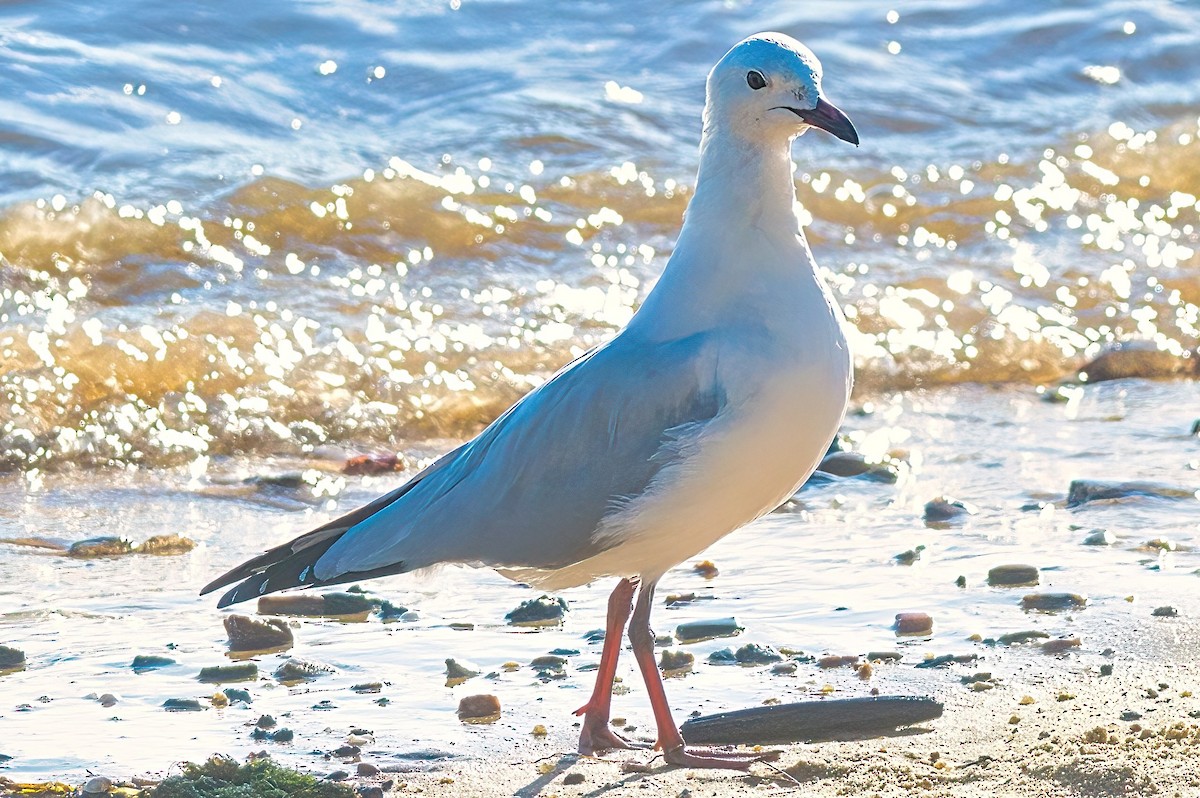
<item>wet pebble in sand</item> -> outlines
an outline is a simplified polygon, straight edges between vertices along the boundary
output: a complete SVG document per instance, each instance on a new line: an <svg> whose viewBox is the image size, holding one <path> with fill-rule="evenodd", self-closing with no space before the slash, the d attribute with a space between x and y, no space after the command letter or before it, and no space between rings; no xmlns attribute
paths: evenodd
<svg viewBox="0 0 1200 798"><path fill-rule="evenodd" d="M268 731L262 728L255 727L250 734L251 739L258 741L267 741L283 743L294 741L294 732L284 727L274 731Z"/></svg>
<svg viewBox="0 0 1200 798"><path fill-rule="evenodd" d="M375 785L369 786L361 786L357 788L357 795L361 798L384 798L385 792L383 788Z"/></svg>
<svg viewBox="0 0 1200 798"><path fill-rule="evenodd" d="M725 648L710 653L707 658L708 663L714 665L737 665L737 660L734 651L730 648Z"/></svg>
<svg viewBox="0 0 1200 798"><path fill-rule="evenodd" d="M1151 341L1135 341L1113 343L1080 369L1080 378L1090 383L1119 379L1137 378L1160 379L1195 374L1200 366L1200 358L1193 357L1191 352L1180 354L1160 349Z"/></svg>
<svg viewBox="0 0 1200 798"><path fill-rule="evenodd" d="M990 645L998 643L1006 646L1021 645L1038 640L1048 639L1049 635L1044 632L1036 630L1026 630L1004 634L995 640L990 639L983 641Z"/></svg>
<svg viewBox="0 0 1200 798"><path fill-rule="evenodd" d="M1136 497L1147 497L1167 499L1196 499L1198 493L1195 489L1146 481L1112 482L1092 480L1075 480L1070 483L1067 499L1067 506L1072 508L1099 501L1118 501Z"/></svg>
<svg viewBox="0 0 1200 798"><path fill-rule="evenodd" d="M358 776L369 777L378 775L381 772L379 768L373 764L365 762L361 762L357 764L356 772Z"/></svg>
<svg viewBox="0 0 1200 798"><path fill-rule="evenodd" d="M359 683L354 685L350 688L353 692L361 694L377 693L381 692L383 686L381 682L370 682L366 683Z"/></svg>
<svg viewBox="0 0 1200 798"><path fill-rule="evenodd" d="M114 786L113 782L109 778L102 776L96 776L87 781L82 789L82 794L94 796L105 795L109 794L112 790Z"/></svg>
<svg viewBox="0 0 1200 798"><path fill-rule="evenodd" d="M189 698L173 698L165 700L161 707L168 711L199 711L204 708L197 699Z"/></svg>
<svg viewBox="0 0 1200 798"><path fill-rule="evenodd" d="M898 613L895 617L895 630L897 635L910 636L925 636L933 633L933 619L929 614L921 612Z"/></svg>
<svg viewBox="0 0 1200 798"><path fill-rule="evenodd" d="M692 643L705 640L735 636L744 630L738 625L734 617L689 622L676 626L675 637L682 643Z"/></svg>
<svg viewBox="0 0 1200 798"><path fill-rule="evenodd" d="M585 776L581 773L575 772L566 774L563 779L563 785L575 785L585 783Z"/></svg>
<svg viewBox="0 0 1200 798"><path fill-rule="evenodd" d="M25 655L22 650L7 646L0 645L0 671L13 671L23 669L26 663Z"/></svg>
<svg viewBox="0 0 1200 798"><path fill-rule="evenodd" d="M855 667L859 662L859 657L856 655L830 655L821 657L817 661L818 667L822 669L831 669L843 667Z"/></svg>
<svg viewBox="0 0 1200 798"><path fill-rule="evenodd" d="M446 686L451 687L461 684L470 679L479 675L480 671L474 668L465 665L451 658L445 660L447 681Z"/></svg>
<svg viewBox="0 0 1200 798"><path fill-rule="evenodd" d="M1094 529L1083 539L1083 545L1094 546L1106 546L1115 544L1118 541L1116 535L1105 529Z"/></svg>
<svg viewBox="0 0 1200 798"><path fill-rule="evenodd" d="M685 651L664 649L661 653L659 664L660 670L667 676L682 675L691 671L694 663L694 655Z"/></svg>
<svg viewBox="0 0 1200 798"><path fill-rule="evenodd" d="M75 542L68 550L67 555L76 558L94 558L123 556L133 552L133 545L129 540L116 537L98 537Z"/></svg>
<svg viewBox="0 0 1200 798"><path fill-rule="evenodd" d="M755 643L749 643L738 648L734 655L738 664L746 666L765 665L783 661L783 656L769 646L765 646Z"/></svg>
<svg viewBox="0 0 1200 798"><path fill-rule="evenodd" d="M780 662L773 665L770 670L771 674L782 675L794 675L798 669L798 665L796 662L788 661L786 662Z"/></svg>
<svg viewBox="0 0 1200 798"><path fill-rule="evenodd" d="M706 560L693 564L692 571L707 579L712 579L719 575L719 570L715 564L708 560Z"/></svg>
<svg viewBox="0 0 1200 798"><path fill-rule="evenodd" d="M130 665L135 673L141 673L176 664L175 660L164 656L156 655L136 655Z"/></svg>
<svg viewBox="0 0 1200 798"><path fill-rule="evenodd" d="M293 633L283 620L275 618L258 620L242 615L233 614L225 617L223 622L228 638L229 651L241 652L273 650L290 647L294 641Z"/></svg>
<svg viewBox="0 0 1200 798"><path fill-rule="evenodd" d="M178 555L187 553L193 550L196 545L194 541L176 534L156 535L147 539L135 548L136 553L163 556Z"/></svg>
<svg viewBox="0 0 1200 798"><path fill-rule="evenodd" d="M278 666L273 675L276 680L284 684L293 684L310 681L333 672L332 667L302 660L291 659Z"/></svg>
<svg viewBox="0 0 1200 798"><path fill-rule="evenodd" d="M1054 655L1063 653L1071 649L1081 647L1081 640L1077 637L1069 637L1065 638L1058 638L1046 641L1041 644L1041 649L1044 653Z"/></svg>
<svg viewBox="0 0 1200 798"><path fill-rule="evenodd" d="M375 607L375 612L382 621L389 622L400 620L405 620L410 611L409 608L399 605L394 604L387 600L380 600ZM455 628L462 625L450 624L451 628Z"/></svg>
<svg viewBox="0 0 1200 798"><path fill-rule="evenodd" d="M977 513L978 509L975 505L950 497L942 496L927 502L924 508L923 518L927 525L947 525L964 521L969 517Z"/></svg>
<svg viewBox="0 0 1200 798"><path fill-rule="evenodd" d="M348 593L329 593L322 595L301 594L297 595L270 595L259 598L257 608L258 613L262 615L281 615L307 617L337 617L365 615L375 608L371 600L360 594Z"/></svg>
<svg viewBox="0 0 1200 798"><path fill-rule="evenodd" d="M1151 613L1153 617L1177 617L1179 614L1178 610L1172 606L1163 606L1155 609Z"/></svg>
<svg viewBox="0 0 1200 798"><path fill-rule="evenodd" d="M897 467L890 463L869 462L862 454L857 452L837 451L826 455L817 467L818 471L844 478L861 477L868 480L891 484L897 482L899 473Z"/></svg>
<svg viewBox="0 0 1200 798"><path fill-rule="evenodd" d="M498 719L501 713L501 706L499 700L496 696L488 694L465 696L460 702L457 712L459 719L465 722L488 722Z"/></svg>
<svg viewBox="0 0 1200 798"><path fill-rule="evenodd" d="M256 663L240 663L242 664L214 666L202 668L197 678L200 682L211 683L234 682L258 679L258 668Z"/></svg>
<svg viewBox="0 0 1200 798"><path fill-rule="evenodd" d="M1066 593L1035 593L1024 596L1021 603L1023 609L1045 612L1054 612L1075 609L1081 609L1086 607L1087 602L1086 598L1078 594Z"/></svg>
<svg viewBox="0 0 1200 798"><path fill-rule="evenodd" d="M221 691L230 703L243 703L249 706L253 701L251 694L246 690L238 688L225 688Z"/></svg>
<svg viewBox="0 0 1200 798"><path fill-rule="evenodd" d="M1039 576L1038 569L1034 566L1019 564L1008 564L994 567L988 572L988 585L993 586L1022 586L1035 585L1039 583Z"/></svg>
<svg viewBox="0 0 1200 798"><path fill-rule="evenodd" d="M524 601L516 608L505 615L505 619L509 625L534 627L545 626L551 626L561 624L568 609L567 603L560 597L552 597L548 595L543 595L537 598Z"/></svg>

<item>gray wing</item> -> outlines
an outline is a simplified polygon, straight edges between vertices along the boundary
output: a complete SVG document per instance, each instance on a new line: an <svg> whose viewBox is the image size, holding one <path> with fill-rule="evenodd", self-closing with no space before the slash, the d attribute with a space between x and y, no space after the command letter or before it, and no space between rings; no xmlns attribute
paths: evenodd
<svg viewBox="0 0 1200 798"><path fill-rule="evenodd" d="M377 571L403 565L403 571L441 562L462 562L500 567L560 568L591 556L603 549L592 537L604 515L622 500L638 495L660 469L669 464L673 430L713 419L725 401L715 378L716 351L704 334L653 345L624 335L582 357L516 404L472 441L454 452L402 495L348 528L315 563L316 578L334 580L341 574Z"/></svg>

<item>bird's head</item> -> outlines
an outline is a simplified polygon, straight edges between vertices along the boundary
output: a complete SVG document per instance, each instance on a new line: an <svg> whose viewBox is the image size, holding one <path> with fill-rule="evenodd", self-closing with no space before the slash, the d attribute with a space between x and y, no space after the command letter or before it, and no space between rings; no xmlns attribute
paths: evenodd
<svg viewBox="0 0 1200 798"><path fill-rule="evenodd" d="M816 56L803 44L782 33L762 33L750 37L735 45L713 68L708 77L705 116L705 130L722 129L744 138L758 140L784 137L789 139L814 127L824 130L840 139L857 145L859 141L856 130L846 115L823 97L821 89L822 68Z"/></svg>

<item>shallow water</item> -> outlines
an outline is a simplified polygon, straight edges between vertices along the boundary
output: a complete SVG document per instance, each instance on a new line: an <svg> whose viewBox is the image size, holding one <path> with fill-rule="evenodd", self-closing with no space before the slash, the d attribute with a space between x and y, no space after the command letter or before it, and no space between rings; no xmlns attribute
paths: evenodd
<svg viewBox="0 0 1200 798"><path fill-rule="evenodd" d="M367 586L421 614L404 623L301 621L293 654L337 668L305 689L253 684L254 707L166 714L163 699L210 695L194 674L225 659L221 615L194 591L226 567L402 480L337 474L345 453L400 450L412 467L475 430L570 357L619 328L646 294L667 260L694 175L704 73L736 39L776 28L806 41L824 61L826 93L856 121L860 150L814 132L795 145L800 208L815 252L851 321L863 413L846 421L854 449L905 463L896 486L852 480L804 490L793 503L712 549L722 574L709 584L683 567L666 578L661 593L710 587L718 599L655 613L660 631L688 619L734 615L747 629L739 639L691 645L697 656L746 640L842 654L900 646L909 662L927 653L985 653L992 668L1023 667L1043 654L986 650L965 640L1032 627L1083 634L1084 647L1061 667L1091 669L1113 629L1136 629L1160 603L1196 614L1198 554L1137 551L1150 538L1200 546L1196 501L1143 499L1069 511L1059 505L1072 478L1141 479L1199 488L1196 382L1120 381L1089 386L1064 405L1042 401L1034 387L1073 373L1113 341L1141 341L1187 370L1200 331L1200 18L1193 3L944 2L809 4L595 4L551 17L538 2L249 4L232 14L146 3L5 5L0 15L0 250L0 537L82 538L183 533L202 544L187 556L86 561L0 545L0 642L26 651L29 669L0 677L0 749L8 775L78 777L89 767L122 776L217 752L261 750L242 723L270 711L298 735L277 753L311 766L355 725L373 729L381 757L423 750L511 755L572 745L568 713L585 700L598 647L580 636L601 624L607 585L566 592L572 610L563 629L518 635L502 616L530 593L490 573L454 570ZM834 684L839 694L946 691L942 677L897 665L868 682L803 665L796 680L707 665L669 686L679 712L745 706ZM1015 593L981 586L989 566L1021 560L1043 567L1043 584L1091 596L1090 608L1070 616L1025 616ZM487 671L558 647L578 648L565 681L540 684L528 669L447 689L439 676L445 656L471 660ZM452 710L466 692L497 692L507 711L498 727L460 727ZM923 503L944 492L981 508L964 526L934 531L920 521ZM938 623L933 640L895 641L895 612L928 610ZM632 669L617 711L646 729L650 717ZM179 665L137 676L127 666L135 653L168 653ZM297 489L242 484L243 477L302 472ZM385 680L386 708L347 688ZM1119 536L1111 548L1080 545L1099 526ZM893 554L926 545L916 566L895 565ZM83 697L107 691L122 699L111 709ZM551 728L544 743L526 736L536 722Z"/></svg>

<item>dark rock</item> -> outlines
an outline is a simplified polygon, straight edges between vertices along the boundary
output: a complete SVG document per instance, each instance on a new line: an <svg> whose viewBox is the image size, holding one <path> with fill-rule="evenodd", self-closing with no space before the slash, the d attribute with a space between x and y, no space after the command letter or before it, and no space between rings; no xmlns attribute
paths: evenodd
<svg viewBox="0 0 1200 798"><path fill-rule="evenodd" d="M213 666L202 668L197 678L200 682L211 683L233 682L258 679L258 665L252 662L229 665Z"/></svg>
<svg viewBox="0 0 1200 798"><path fill-rule="evenodd" d="M856 666L859 662L859 657L856 655L828 655L818 658L817 663L818 667L822 669L830 669Z"/></svg>
<svg viewBox="0 0 1200 798"><path fill-rule="evenodd" d="M770 672L777 675L793 675L798 669L798 665L795 661L778 662L771 667Z"/></svg>
<svg viewBox="0 0 1200 798"><path fill-rule="evenodd" d="M221 691L231 703L241 702L248 705L253 702L251 694L246 690L238 688L225 688Z"/></svg>
<svg viewBox="0 0 1200 798"><path fill-rule="evenodd" d="M133 544L128 540L116 537L97 537L76 542L70 546L67 555L71 557L82 558L97 558L123 556L133 552Z"/></svg>
<svg viewBox="0 0 1200 798"><path fill-rule="evenodd" d="M409 608L394 604L387 600L381 600L376 607L376 612L380 619L386 622L400 620L410 611ZM449 625L454 628L454 624Z"/></svg>
<svg viewBox="0 0 1200 798"><path fill-rule="evenodd" d="M955 585L960 588L966 588L967 582L965 576L959 575L955 581Z"/></svg>
<svg viewBox="0 0 1200 798"><path fill-rule="evenodd" d="M557 656L566 657L576 656L580 654L580 650L576 649L560 648L556 648L550 651L549 654Z"/></svg>
<svg viewBox="0 0 1200 798"><path fill-rule="evenodd" d="M332 756L336 758L349 758L357 756L362 752L359 746L351 745L347 744L339 747L332 752Z"/></svg>
<svg viewBox="0 0 1200 798"><path fill-rule="evenodd" d="M335 782L342 781L349 777L349 773L344 770L336 770L325 776L326 780Z"/></svg>
<svg viewBox="0 0 1200 798"><path fill-rule="evenodd" d="M1120 716L1120 720L1125 721L1134 721L1139 720L1143 717L1142 714L1134 711L1123 711Z"/></svg>
<svg viewBox="0 0 1200 798"><path fill-rule="evenodd" d="M575 785L585 783L585 776L581 773L577 772L573 772L565 775L563 779L563 785Z"/></svg>
<svg viewBox="0 0 1200 798"><path fill-rule="evenodd" d="M12 647L0 645L0 671L10 671L24 669L26 662L24 651Z"/></svg>
<svg viewBox="0 0 1200 798"><path fill-rule="evenodd" d="M988 577L988 584L992 586L1022 586L1035 585L1039 583L1039 576L1038 569L1034 566L1015 564L997 566L989 570Z"/></svg>
<svg viewBox="0 0 1200 798"><path fill-rule="evenodd" d="M292 631L283 620L274 618L260 621L243 615L232 614L225 617L223 622L228 638L229 649L236 652L265 651L290 647L295 642Z"/></svg>
<svg viewBox="0 0 1200 798"><path fill-rule="evenodd" d="M566 664L566 659L560 656L554 655L541 655L530 661L530 666L536 670L548 670L559 671L563 670Z"/></svg>
<svg viewBox="0 0 1200 798"><path fill-rule="evenodd" d="M1111 663L1102 664L1099 670L1101 676L1111 676L1113 672L1114 668Z"/></svg>
<svg viewBox="0 0 1200 798"><path fill-rule="evenodd" d="M783 656L769 646L763 646L756 643L749 643L740 647L735 653L735 658L738 664L748 666L772 664L784 660Z"/></svg>
<svg viewBox="0 0 1200 798"><path fill-rule="evenodd" d="M675 637L682 643L692 643L711 639L735 636L744 630L733 617L689 622L676 626Z"/></svg>
<svg viewBox="0 0 1200 798"><path fill-rule="evenodd" d="M931 635L933 631L933 619L929 614L921 612L905 612L896 615L894 627L897 635L912 636L924 636Z"/></svg>
<svg viewBox="0 0 1200 798"><path fill-rule="evenodd" d="M934 719L942 715L942 704L929 698L889 696L880 697L825 700L763 706L690 719L682 725L681 731L687 743L700 744L733 745L777 744L822 740L846 740L867 739L892 734L898 728Z"/></svg>
<svg viewBox="0 0 1200 798"><path fill-rule="evenodd" d="M458 631L472 631L475 627L474 623L466 622L452 622L447 625L450 629Z"/></svg>
<svg viewBox="0 0 1200 798"><path fill-rule="evenodd" d="M1079 376L1080 380L1090 383L1119 379L1135 378L1158 379L1195 375L1200 367L1200 358L1193 352L1177 354L1161 350L1151 341L1128 341L1113 344L1080 369Z"/></svg>
<svg viewBox="0 0 1200 798"><path fill-rule="evenodd" d="M196 543L190 539L174 534L152 536L135 548L136 553L143 554L164 556L186 554L195 548Z"/></svg>
<svg viewBox="0 0 1200 798"><path fill-rule="evenodd" d="M1034 641L1048 639L1049 635L1044 632L1036 630L1025 630L1001 635L996 642L1006 646L1026 644Z"/></svg>
<svg viewBox="0 0 1200 798"><path fill-rule="evenodd" d="M336 709L336 705L329 699L325 699L310 707L314 710L325 711Z"/></svg>
<svg viewBox="0 0 1200 798"><path fill-rule="evenodd" d="M370 682L366 683L360 683L353 685L350 689L354 692L361 694L376 693L381 692L383 686L381 682Z"/></svg>
<svg viewBox="0 0 1200 798"><path fill-rule="evenodd" d="M256 723L256 727L263 729L272 729L276 727L277 723L276 719L271 715L265 714L260 716Z"/></svg>
<svg viewBox="0 0 1200 798"><path fill-rule="evenodd" d="M584 634L583 637L587 642L602 642L605 638L606 634L604 629L594 629Z"/></svg>
<svg viewBox="0 0 1200 798"><path fill-rule="evenodd" d="M952 655L948 654L930 658L916 664L915 668L928 669L946 667L952 664L963 664L975 661L978 657L974 654L966 655Z"/></svg>
<svg viewBox="0 0 1200 798"><path fill-rule="evenodd" d="M370 763L364 762L359 762L356 769L358 776L369 777L380 774L380 769L376 766Z"/></svg>
<svg viewBox="0 0 1200 798"><path fill-rule="evenodd" d="M130 666L136 673L140 673L176 664L176 661L168 657L157 655L136 655L133 659Z"/></svg>
<svg viewBox="0 0 1200 798"><path fill-rule="evenodd" d="M501 707L499 700L496 696L488 694L466 696L460 701L457 713L460 720L480 722L494 720L500 717Z"/></svg>
<svg viewBox="0 0 1200 798"><path fill-rule="evenodd" d="M1196 499L1198 491L1191 488L1144 481L1114 482L1091 480L1073 480L1068 488L1067 507L1078 507L1092 502L1107 501L1118 501L1133 498L1158 498L1174 500L1187 499Z"/></svg>
<svg viewBox="0 0 1200 798"><path fill-rule="evenodd" d="M1026 610L1035 610L1045 612L1053 612L1074 609L1080 609L1086 606L1086 598L1077 594L1065 593L1036 593L1024 596L1022 600L1022 608Z"/></svg>
<svg viewBox="0 0 1200 798"><path fill-rule="evenodd" d="M1152 610L1152 617L1177 617L1179 614L1178 610L1172 606L1162 606Z"/></svg>
<svg viewBox="0 0 1200 798"><path fill-rule="evenodd" d="M537 598L524 601L518 607L506 614L505 618L508 624L516 626L548 626L561 624L568 609L567 604L563 598L543 595Z"/></svg>
<svg viewBox="0 0 1200 798"><path fill-rule="evenodd" d="M1096 546L1103 546L1112 545L1117 542L1116 536L1107 530L1101 529L1096 529L1087 535L1083 541L1083 545Z"/></svg>
<svg viewBox="0 0 1200 798"><path fill-rule="evenodd" d="M978 508L972 504L950 497L941 496L927 502L924 508L923 518L926 524L931 526L948 525L962 521L978 512Z"/></svg>
<svg viewBox="0 0 1200 798"><path fill-rule="evenodd" d="M204 709L199 700L191 698L172 698L167 700L161 705L166 711L199 711Z"/></svg>
<svg viewBox="0 0 1200 798"><path fill-rule="evenodd" d="M694 662L694 654L681 650L673 651L665 649L661 653L659 667L665 674L672 675L682 674L692 670Z"/></svg>
<svg viewBox="0 0 1200 798"><path fill-rule="evenodd" d="M300 660L290 659L277 667L273 674L275 679L284 684L293 684L306 681L310 681L333 672L333 669L327 666Z"/></svg>
<svg viewBox="0 0 1200 798"><path fill-rule="evenodd" d="M469 679L479 675L480 671L466 666L451 658L445 659L447 682L447 686L454 686L462 683Z"/></svg>
<svg viewBox="0 0 1200 798"><path fill-rule="evenodd" d="M112 790L114 786L112 780L103 776L97 776L88 780L82 788L81 792L83 796L95 796L108 795Z"/></svg>
<svg viewBox="0 0 1200 798"><path fill-rule="evenodd" d="M270 595L259 597L257 608L258 613L264 615L281 615L307 617L337 617L363 615L369 613L375 605L363 595L342 592L320 595L304 594Z"/></svg>
<svg viewBox="0 0 1200 798"><path fill-rule="evenodd" d="M1058 638L1046 641L1041 644L1041 649L1043 653L1055 655L1063 653L1071 649L1081 647L1081 640L1077 637L1069 637L1065 638Z"/></svg>
<svg viewBox="0 0 1200 798"><path fill-rule="evenodd" d="M866 659L871 662L901 662L902 656L899 652L891 651L871 651L866 654Z"/></svg>
<svg viewBox="0 0 1200 798"><path fill-rule="evenodd" d="M845 478L860 477L873 481L877 481L891 484L898 480L898 469L890 463L871 463L861 453L842 451L828 453L817 467L818 471Z"/></svg>
<svg viewBox="0 0 1200 798"><path fill-rule="evenodd" d="M707 658L707 663L715 665L737 665L736 655L730 647L711 652Z"/></svg>
<svg viewBox="0 0 1200 798"><path fill-rule="evenodd" d="M275 742L292 742L294 739L294 733L292 730L285 728L280 728L271 734L271 740Z"/></svg>

